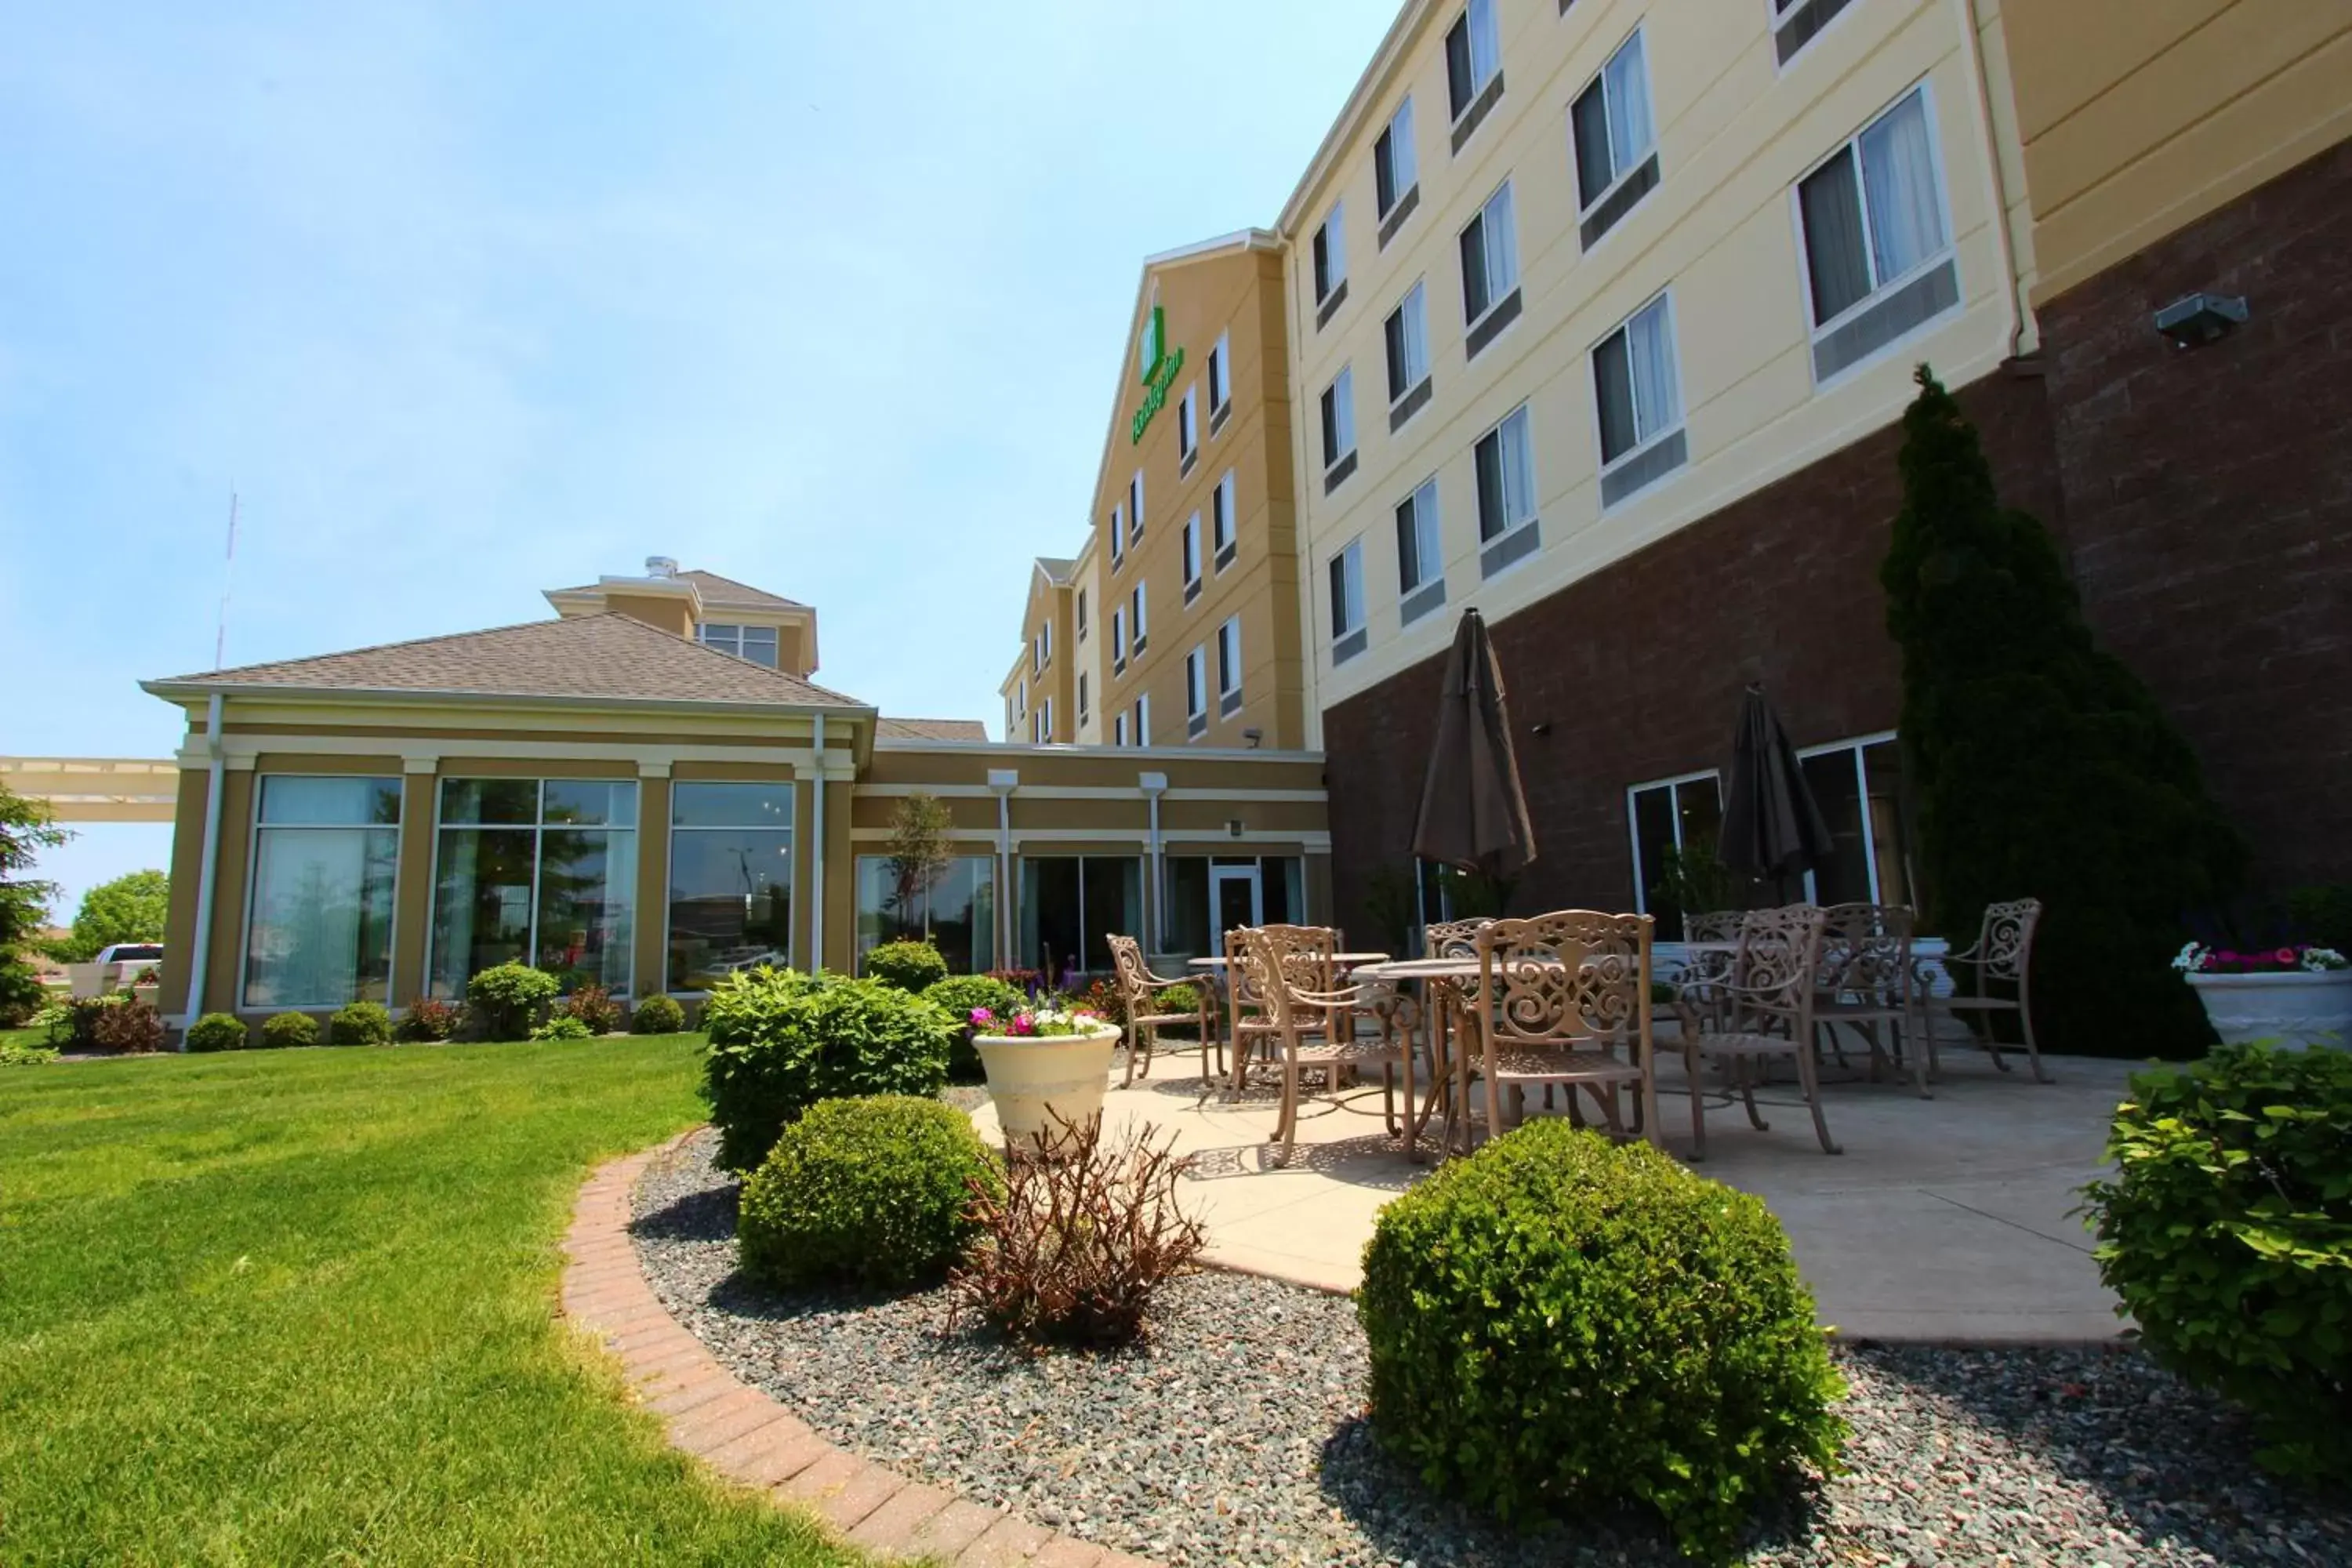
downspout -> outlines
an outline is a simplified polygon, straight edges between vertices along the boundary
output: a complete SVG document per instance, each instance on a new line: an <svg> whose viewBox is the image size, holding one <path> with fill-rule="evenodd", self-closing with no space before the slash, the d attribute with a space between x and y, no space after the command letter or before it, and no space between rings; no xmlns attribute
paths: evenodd
<svg viewBox="0 0 2352 1568"><path fill-rule="evenodd" d="M1164 951L1165 905L1163 852L1160 827L1160 798L1167 786L1167 775L1160 773L1141 773L1139 784L1147 796L1149 814L1149 844L1150 880L1146 942L1147 952Z"/></svg>
<svg viewBox="0 0 2352 1568"><path fill-rule="evenodd" d="M998 968L1018 968L1018 956L1013 950L1016 892L1013 879L1009 797L1019 779L1017 770L990 770L987 776L988 786L995 793L998 803L998 872L1000 894L996 900L998 933Z"/></svg>
<svg viewBox="0 0 2352 1568"><path fill-rule="evenodd" d="M186 1027L203 1015L205 984L209 963L220 818L225 784L224 696L215 690L208 700L205 746L209 760L206 801L198 874L196 915L190 957L190 973L180 1050L186 1051Z"/></svg>
<svg viewBox="0 0 2352 1568"><path fill-rule="evenodd" d="M815 843L813 862L814 903L811 921L811 973L824 969L824 915L826 900L825 866L825 805L826 783L824 763L825 715L820 711L814 718L812 750L815 761L813 824Z"/></svg>
<svg viewBox="0 0 2352 1568"><path fill-rule="evenodd" d="M2026 321L2021 296L2025 282L2019 275L2002 165L2002 151L1982 50L1982 38L1975 0L1957 0L1965 46L1964 54L1975 98L1987 158L1988 184L1992 200L1995 235L2003 271L2003 290L2009 321L2007 362L2020 359Z"/></svg>

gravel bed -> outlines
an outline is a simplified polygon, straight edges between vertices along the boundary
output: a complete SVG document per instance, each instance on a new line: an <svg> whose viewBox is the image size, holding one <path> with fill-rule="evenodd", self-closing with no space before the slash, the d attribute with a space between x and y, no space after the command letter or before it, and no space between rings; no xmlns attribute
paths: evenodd
<svg viewBox="0 0 2352 1568"><path fill-rule="evenodd" d="M635 1244L657 1295L739 1375L765 1388L834 1442L982 1503L1011 1507L1035 1522L1177 1565L1271 1563L1442 1565L1664 1564L1679 1561L1653 1521L1632 1516L1516 1535L1431 1496L1380 1450L1361 1413L1366 1354L1349 1300L1261 1279L1205 1271L1171 1287L1149 1345L1115 1353L1026 1359L977 1329L948 1334L941 1291L891 1300L776 1295L734 1275L735 1181L710 1163L716 1139L706 1131L647 1171L635 1194ZM1844 1346L1835 1352L1849 1381L1847 1470L1785 1499L1762 1521L1748 1561L1759 1564L2079 1565L2340 1564L2352 1561L2352 1515L2284 1489L2252 1468L2242 1422L2132 1351Z"/></svg>

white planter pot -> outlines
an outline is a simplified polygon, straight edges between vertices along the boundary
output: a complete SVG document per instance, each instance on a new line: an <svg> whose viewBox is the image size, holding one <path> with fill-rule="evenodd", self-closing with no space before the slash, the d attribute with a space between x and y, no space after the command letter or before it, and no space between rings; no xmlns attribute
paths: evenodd
<svg viewBox="0 0 2352 1568"><path fill-rule="evenodd" d="M2315 1046L2352 1048L2352 970L2252 973L2192 973L2187 976L2224 1045L2263 1039L2285 1048L2301 1049Z"/></svg>
<svg viewBox="0 0 2352 1568"><path fill-rule="evenodd" d="M1121 1032L1116 1026L1107 1026L1083 1035L1043 1037L974 1036L973 1044L985 1069L988 1086L1009 1149L1016 1152L1035 1148L1038 1135L1057 1133L1061 1121L1079 1126L1101 1110L1114 1051Z"/></svg>

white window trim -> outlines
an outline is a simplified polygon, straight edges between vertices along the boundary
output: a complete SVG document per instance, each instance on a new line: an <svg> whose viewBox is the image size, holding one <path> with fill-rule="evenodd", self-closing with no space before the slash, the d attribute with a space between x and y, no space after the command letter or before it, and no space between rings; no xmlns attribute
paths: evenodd
<svg viewBox="0 0 2352 1568"><path fill-rule="evenodd" d="M1647 791L1672 786L1675 788L1710 779L1716 784L1718 810L1724 805L1721 769L1708 768L1632 784L1624 791L1624 815L1634 883L1635 912L1648 914L1646 876L1643 865L1635 797ZM1675 829L1675 848L1682 849L1681 820L1677 799L1672 818Z"/></svg>
<svg viewBox="0 0 2352 1568"><path fill-rule="evenodd" d="M1325 568L1326 584L1329 582L1329 563L1345 558L1352 551L1356 556L1356 566L1353 574L1356 584L1355 617L1343 629L1334 625L1326 635L1327 649L1368 628L1369 609L1362 585L1362 537L1360 533L1327 557Z"/></svg>
<svg viewBox="0 0 2352 1568"><path fill-rule="evenodd" d="M1684 395L1684 373L1680 359L1678 321L1669 286L1644 300L1595 342L1586 356L1588 378L1592 356L1612 338L1627 333L1630 357L1630 324L1654 304L1664 300L1668 337L1674 351L1677 407L1674 423L1638 441L1612 460L1601 461L1597 473L1607 475L1638 459L1655 447L1687 429L1687 397ZM1594 402L1595 458L1601 456L1601 411L1597 395ZM1617 505L1629 504L1636 496L1628 496ZM1635 425L1640 423L1638 400L1635 405ZM1629 376L1629 390L1633 390L1633 379Z"/></svg>
<svg viewBox="0 0 2352 1568"><path fill-rule="evenodd" d="M1197 509L1192 512L1182 529L1180 548L1180 568L1183 576L1183 586L1189 590L1196 590L1203 580L1204 569L1202 543L1202 512Z"/></svg>
<svg viewBox="0 0 2352 1568"><path fill-rule="evenodd" d="M1608 184L1589 203L1581 204L1577 215L1580 224L1615 195L1618 190L1658 148L1657 109L1646 37L1643 38L1643 92L1648 102L1652 123L1650 140L1638 154L1614 172ZM1570 98L1570 177L1572 185L1577 183L1574 107L1597 84L1601 86L1606 120L1607 89L1603 79L1608 68L1629 44L1643 35L1643 25L1637 24L1610 52L1599 68ZM1612 146L1611 151L1613 163L1619 151Z"/></svg>
<svg viewBox="0 0 2352 1568"><path fill-rule="evenodd" d="M1809 350L1897 289L1957 257L1958 247L1933 84L1924 77L1896 95L1827 153L1801 171L1789 185L1787 200L1797 245L1797 286L1801 316L1809 324ZM1946 231L1946 245L1898 276L1876 281L1871 290L1825 322L1813 326L1810 246L1803 217L1801 191L1804 182L1841 156L1853 156L1856 164L1856 194L1860 209L1865 268L1874 272L1876 262L1869 243L1869 206L1865 183L1861 177L1859 143L1864 135L1903 105L1915 92L1919 96L1927 133L1937 199ZM1959 305L1922 323L1815 385L1833 385L1869 366L1966 310L1965 297Z"/></svg>
<svg viewBox="0 0 2352 1568"><path fill-rule="evenodd" d="M1867 769L1863 753L1873 745L1895 742L1898 738L1897 731L1889 730L1801 748L1795 752L1801 763L1812 757L1849 751L1853 752L1858 798L1864 803L1863 835L1866 873L1871 902L1880 902L1882 886L1875 837L1867 813L1869 795ZM1814 900L1817 880L1812 870L1804 872L1804 894L1809 902Z"/></svg>
<svg viewBox="0 0 2352 1568"><path fill-rule="evenodd" d="M1198 644L1185 655L1185 687L1186 716L1188 720L1202 718L1206 716L1208 692L1206 644Z"/></svg>
<svg viewBox="0 0 2352 1568"><path fill-rule="evenodd" d="M244 908L234 1005L226 1011L256 1011L247 1001L252 945L252 921L260 858L261 834L265 831L348 831L371 828L388 829L394 834L394 879L393 917L387 933L388 952L396 958L399 952L400 923L399 844L408 826L408 793L404 775L383 774L316 775L305 773L257 773L250 793ZM401 805L401 820L393 824L264 824L260 817L267 779L315 777L351 778L394 778ZM434 802L434 880L428 887L425 919L429 934L432 919L430 889L437 887L439 782L437 776L428 780ZM346 997L343 1002L280 1004L279 1008L341 1007L354 999ZM386 977L386 1005L397 1005L393 984L395 975L388 970ZM425 984L429 986L429 964Z"/></svg>
<svg viewBox="0 0 2352 1568"><path fill-rule="evenodd" d="M1111 623L1112 668L1115 674L1123 672L1128 661L1129 652L1125 604L1114 606Z"/></svg>
<svg viewBox="0 0 2352 1568"><path fill-rule="evenodd" d="M1449 80L1449 128L1457 127L1475 105L1478 98L1500 71L1502 65L1497 47L1496 57L1487 62L1488 68L1481 76L1478 62L1479 33L1472 14L1481 2L1488 6L1491 24L1499 36L1500 22L1492 18L1491 7L1497 0L1466 0L1457 20L1465 27L1471 62L1471 83L1461 113L1451 113L1451 85ZM1444 35L1440 35L1440 57L1443 61ZM1453 26L1450 23L1445 33L1450 34Z"/></svg>
<svg viewBox="0 0 2352 1568"><path fill-rule="evenodd" d="M1198 451L1197 382L1187 386L1179 403L1178 422L1180 458L1188 460Z"/></svg>
<svg viewBox="0 0 2352 1568"><path fill-rule="evenodd" d="M1398 598L1402 601L1424 589L1433 581L1441 579L1445 575L1443 556L1443 540L1440 536L1436 541L1437 549L1432 552L1432 559L1420 562L1423 571L1421 579L1409 588L1402 586L1400 561ZM1392 527L1397 505L1412 502L1415 516L1416 550L1421 531L1419 498L1424 489L1430 490L1434 500L1439 489L1438 474L1431 474L1409 489L1401 501L1391 507L1390 517ZM1441 503L1435 510L1438 520L1437 531L1443 531L1443 508ZM1510 530L1497 539L1507 536ZM1474 489L1475 485L1475 458L1474 455Z"/></svg>
<svg viewBox="0 0 2352 1568"><path fill-rule="evenodd" d="M1115 505L1110 518L1111 558L1115 566L1123 561L1125 544L1124 505Z"/></svg>
<svg viewBox="0 0 2352 1568"><path fill-rule="evenodd" d="M1150 694L1146 692L1138 695L1133 704L1134 719L1134 739L1137 748L1148 748L1150 744Z"/></svg>
<svg viewBox="0 0 2352 1568"><path fill-rule="evenodd" d="M1213 524L1217 503L1213 500L1212 507L1213 524L1209 544L1213 572L1222 573L1231 563L1223 559L1226 547L1231 546L1237 560L1238 550L1237 485L1235 470L1229 468L1220 479L1215 488L1221 493L1226 532L1225 542L1221 542L1216 539Z"/></svg>
<svg viewBox="0 0 2352 1568"><path fill-rule="evenodd" d="M1222 400L1213 401L1209 412L1213 422L1222 412L1230 407L1232 401L1233 379L1228 331L1221 332L1211 352L1211 363L1214 369L1211 377L1213 400L1217 390L1213 383L1221 381L1224 395Z"/></svg>
<svg viewBox="0 0 2352 1568"><path fill-rule="evenodd" d="M1344 403L1347 445L1338 451L1325 455L1324 468L1327 475L1358 451L1352 377L1352 362L1342 365L1324 389L1322 397L1329 399L1334 411L1333 423L1336 434L1342 416L1341 410ZM1347 397L1343 400L1337 395L1343 380L1347 383ZM1321 408L1321 398L1318 398L1318 437Z"/></svg>
<svg viewBox="0 0 2352 1568"><path fill-rule="evenodd" d="M667 961L672 900L671 880L666 873L662 907L662 934L664 955L660 975L661 990L645 993L691 998L707 996L707 990L668 990L667 985ZM788 885L788 916L783 949L793 954L802 912L795 888ZM710 831L765 830L755 825L683 826L672 821L667 831L674 845L678 834ZM792 835L792 848L795 872L803 847L800 835L798 803L795 792L793 825L782 830ZM689 783L761 784L774 781L731 779L708 780L697 778ZM1011 742L1012 731L1008 726L1006 741ZM643 803L641 788L640 809L641 818ZM436 877L437 885L437 842Z"/></svg>
<svg viewBox="0 0 2352 1568"><path fill-rule="evenodd" d="M1402 138L1397 135L1398 119L1412 115L1414 95L1409 90L1401 99L1374 138L1376 219L1383 224L1418 184L1418 150L1412 133L1416 128L1408 124L1408 134ZM1392 199L1387 208L1381 210L1378 198L1379 174L1377 165L1379 142L1383 136L1387 139L1391 149L1391 183L1393 187ZM1412 164L1412 178L1400 183L1395 180L1395 149L1401 144L1405 147Z"/></svg>
<svg viewBox="0 0 2352 1568"><path fill-rule="evenodd" d="M1124 711L1114 713L1113 738L1113 746L1123 747L1129 745L1129 722L1128 714Z"/></svg>
<svg viewBox="0 0 2352 1568"><path fill-rule="evenodd" d="M1507 175L1488 195L1466 221L1455 232L1454 254L1459 257L1461 237L1475 222L1482 225L1481 263L1488 274L1487 283L1489 297L1485 309L1464 325L1465 339L1475 331L1519 285L1516 243L1517 222L1516 195L1511 178ZM1483 222L1495 197L1507 190L1511 191L1513 240L1512 274L1508 287L1495 289L1492 279L1494 269L1488 256L1489 226Z"/></svg>
<svg viewBox="0 0 2352 1568"><path fill-rule="evenodd" d="M1799 47L1796 53L1782 59L1778 47L1779 36L1800 7L1802 0L1783 9L1777 0L1762 0L1768 14L1768 31L1774 43L1775 75L1784 74L1797 68L1798 61L1805 58L1819 40L1844 23L1849 16L1862 7L1858 4L1847 4Z"/></svg>
<svg viewBox="0 0 2352 1568"><path fill-rule="evenodd" d="M1240 617L1236 614L1221 623L1216 635L1220 658L1218 695L1222 697L1238 695L1243 688ZM1228 627L1232 633L1232 655L1229 672L1223 658L1224 647L1224 637ZM1233 677L1230 687L1223 682L1227 672Z"/></svg>
<svg viewBox="0 0 2352 1568"><path fill-rule="evenodd" d="M1148 622L1146 584L1141 578L1132 585L1129 606L1131 648L1135 652L1143 652L1148 647Z"/></svg>
<svg viewBox="0 0 2352 1568"><path fill-rule="evenodd" d="M1315 258L1313 238L1319 238L1326 263L1336 261L1336 266L1330 266L1328 279L1309 278L1310 285L1315 290L1314 302L1319 309L1348 282L1348 258L1344 236L1344 200L1335 201L1315 230L1309 249L1309 268L1312 272Z"/></svg>
<svg viewBox="0 0 2352 1568"><path fill-rule="evenodd" d="M1143 470L1138 468L1130 480L1129 497L1131 514L1129 520L1129 537L1130 542L1139 540L1144 531L1145 493Z"/></svg>
<svg viewBox="0 0 2352 1568"><path fill-rule="evenodd" d="M443 822L443 784L452 779L485 779L492 776L460 772L436 775L432 779L433 806L433 843L425 916L426 942L419 994L432 995L433 964L439 935L434 915L432 892L439 888L438 868L444 827L511 828L530 831L534 837L530 913L525 951L537 958L542 847L541 838L550 826L545 820L545 789L548 783L637 784L635 820L629 828L616 830L642 833L645 820L643 781L586 778L557 773L530 775L539 787L537 817L526 830L521 824L450 824ZM632 936L628 988L614 994L627 999L637 997L635 940ZM667 895L665 891L663 938L667 940ZM257 813L261 790L253 789ZM801 849L797 837L793 846L796 862ZM406 801L404 788L404 831L406 825ZM633 899L633 926L638 911ZM645 842L640 837L636 844L641 850ZM243 976L240 964L240 1001ZM661 979L667 984L666 969Z"/></svg>
<svg viewBox="0 0 2352 1568"><path fill-rule="evenodd" d="M1397 306L1390 314L1393 316L1401 316L1417 294L1422 301L1420 332L1423 363L1416 376L1409 374L1404 391L1391 397L1389 405L1391 413L1417 390L1423 382L1428 380L1432 373L1428 338L1426 274L1416 278L1400 297ZM1386 354L1386 317L1383 321L1383 351Z"/></svg>
<svg viewBox="0 0 2352 1568"><path fill-rule="evenodd" d="M1538 481L1535 479L1535 440L1532 417L1532 399L1521 401L1479 434L1472 442L1473 528L1480 530L1478 543L1482 552L1515 536L1519 531L1538 522L1541 510L1534 491ZM1499 435L1511 418L1526 412L1530 479L1529 510L1525 517L1508 521L1503 530L1488 537L1480 527L1484 520L1477 515L1475 451L1489 435L1497 437L1499 460L1503 458Z"/></svg>

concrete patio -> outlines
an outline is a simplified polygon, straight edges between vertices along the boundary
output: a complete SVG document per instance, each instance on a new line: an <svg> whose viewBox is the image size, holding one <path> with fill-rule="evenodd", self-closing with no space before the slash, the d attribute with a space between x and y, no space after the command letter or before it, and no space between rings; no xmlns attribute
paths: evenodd
<svg viewBox="0 0 2352 1568"><path fill-rule="evenodd" d="M1770 1131L1754 1131L1738 1105L1709 1100L1706 1174L1763 1196L1786 1227L1826 1323L1850 1338L1985 1342L2078 1342L2113 1339L2122 1327L2090 1256L2092 1239L2072 1211L2079 1187L2096 1172L2110 1115L2137 1064L2094 1058L2048 1058L2055 1084L2035 1084L2017 1058L2012 1072L1998 1073L1979 1051L1951 1049L1933 1100L1919 1100L1905 1081L1833 1083L1824 1090L1829 1127L1846 1152L1823 1155L1793 1086L1774 1084L1757 1096ZM1270 1090L1239 1103L1199 1102L1198 1057L1169 1043L1148 1083L1108 1094L1106 1127L1151 1122L1196 1159L1182 1191L1209 1230L1212 1262L1340 1291L1360 1283L1360 1257L1380 1207L1433 1167L1408 1163L1383 1131L1379 1084L1302 1104L1298 1146L1287 1168L1275 1166L1265 1142L1276 1112ZM1662 1068L1661 1115L1667 1150L1686 1161L1691 1152L1689 1105L1677 1062ZM984 1136L999 1135L992 1108L974 1112Z"/></svg>

